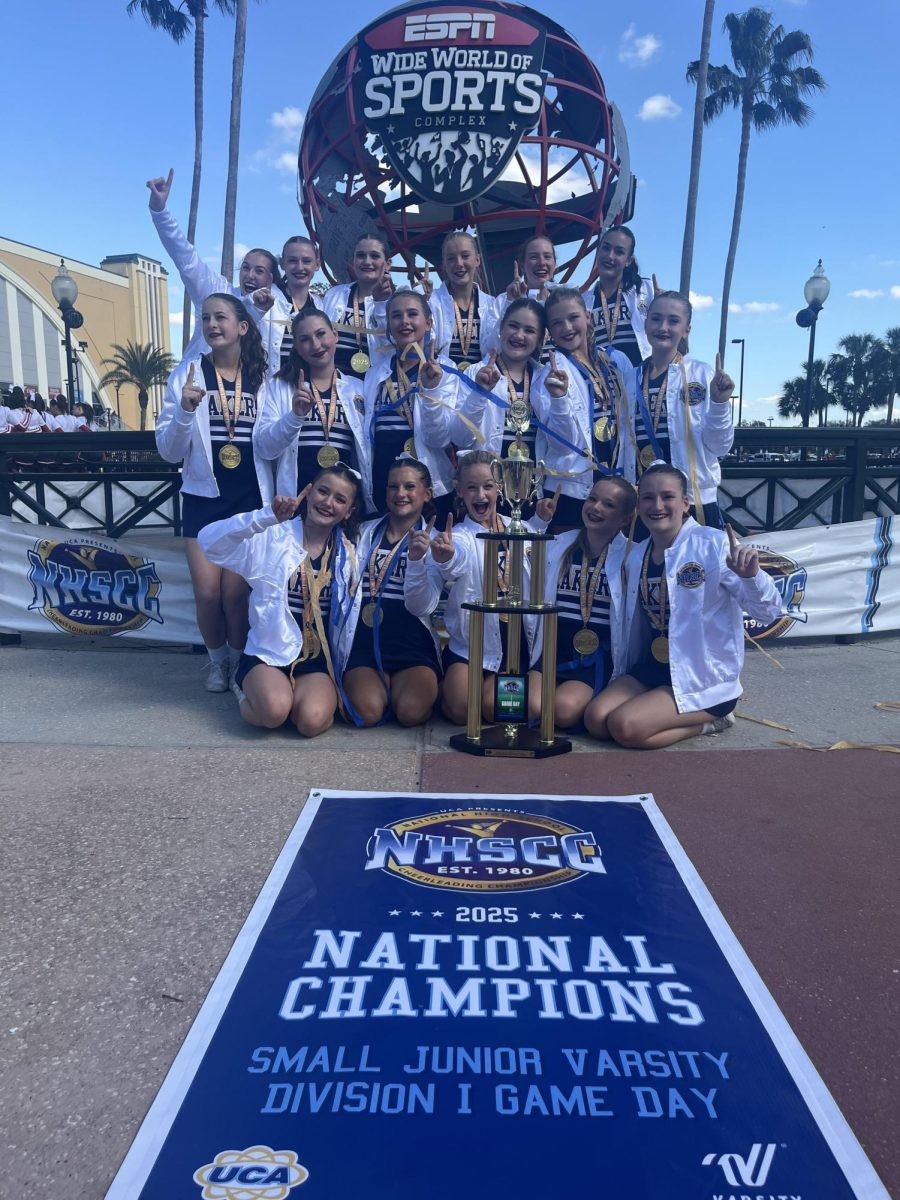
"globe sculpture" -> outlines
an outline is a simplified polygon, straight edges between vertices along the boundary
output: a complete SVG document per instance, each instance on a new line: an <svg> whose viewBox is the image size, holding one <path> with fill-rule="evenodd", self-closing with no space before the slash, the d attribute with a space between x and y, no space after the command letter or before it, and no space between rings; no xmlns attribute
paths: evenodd
<svg viewBox="0 0 900 1200"><path fill-rule="evenodd" d="M586 257L591 263L602 230L632 215L634 191L624 124L595 66L571 34L533 8L489 1L468 12L433 3L404 4L379 17L348 43L328 69L309 105L300 146L298 197L305 224L321 250L324 271L333 280L344 279L356 239L375 225L386 235L394 254L412 272L418 259L439 262L441 241L448 231L469 227L479 239L486 285L496 291L508 283L521 241L535 232L549 237L557 247L561 282L567 281Z"/></svg>

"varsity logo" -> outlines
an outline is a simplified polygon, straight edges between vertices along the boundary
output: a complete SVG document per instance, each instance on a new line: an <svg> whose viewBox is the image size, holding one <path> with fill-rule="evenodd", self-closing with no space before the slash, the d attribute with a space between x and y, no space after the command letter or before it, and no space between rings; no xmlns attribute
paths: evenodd
<svg viewBox="0 0 900 1200"><path fill-rule="evenodd" d="M758 548L760 568L771 577L780 595L783 611L774 621L768 624L762 623L745 616L744 625L747 635L755 640L786 635L796 622L805 623L808 619L808 614L802 610L807 586L808 577L806 569L792 559L764 548Z"/></svg>
<svg viewBox="0 0 900 1200"><path fill-rule="evenodd" d="M309 1179L309 1171L299 1162L294 1151L274 1151L269 1146L256 1145L240 1151L229 1150L218 1153L213 1162L198 1169L193 1176L194 1181L202 1187L201 1200L288 1200L290 1191Z"/></svg>
<svg viewBox="0 0 900 1200"><path fill-rule="evenodd" d="M542 71L546 33L527 9L518 9L514 17L505 6L462 9L440 4L425 4L399 15L391 15L369 26L358 38L358 64L354 79L356 106L377 144L372 153L387 158L403 180L418 196L447 206L469 202L488 190L511 160L524 134L537 125L545 90L545 77Z"/></svg>
<svg viewBox="0 0 900 1200"><path fill-rule="evenodd" d="M704 384L697 382L688 383L687 394L687 401L690 406L696 406L702 403L706 398L706 388Z"/></svg>
<svg viewBox="0 0 900 1200"><path fill-rule="evenodd" d="M606 874L600 851L593 834L549 817L492 809L464 809L403 819L374 831L367 845L366 870L379 870L417 884L460 891L501 892L532 890L565 883L585 875Z"/></svg>
<svg viewBox="0 0 900 1200"><path fill-rule="evenodd" d="M755 1143L746 1157L730 1152L717 1156L713 1153L707 1154L702 1161L702 1165L707 1166L715 1163L721 1168L730 1186L735 1187L745 1186L757 1188L766 1184L776 1149L776 1144L768 1143L764 1149L762 1144Z"/></svg>
<svg viewBox="0 0 900 1200"><path fill-rule="evenodd" d="M686 588L691 589L701 586L705 579L705 571L701 564L694 562L689 562L680 568L676 575L676 581L678 585Z"/></svg>
<svg viewBox="0 0 900 1200"><path fill-rule="evenodd" d="M162 585L153 562L136 555L124 554L113 544L88 535L73 535L65 541L39 540L28 553L30 567L28 577L33 589L29 610L39 610L60 631L75 635L112 635L139 630L151 621L163 624L159 597Z"/></svg>

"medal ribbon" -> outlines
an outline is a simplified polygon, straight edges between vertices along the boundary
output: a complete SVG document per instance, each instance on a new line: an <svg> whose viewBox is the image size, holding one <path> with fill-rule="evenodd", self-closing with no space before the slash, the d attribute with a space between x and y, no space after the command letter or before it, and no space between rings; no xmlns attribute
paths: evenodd
<svg viewBox="0 0 900 1200"><path fill-rule="evenodd" d="M667 578L664 560L660 579L659 602L659 613L654 613L650 607L648 574L650 557L652 549L652 541L648 540L648 545L643 557L639 584L642 606L649 622L661 637L667 637L668 618L667 613L668 604L667 593Z"/></svg>
<svg viewBox="0 0 900 1200"><path fill-rule="evenodd" d="M651 360L647 359L642 365L641 378L641 386L638 392L638 403L645 431L656 459L662 459L663 455L656 434L666 396L668 377L668 368L666 372L658 393L656 403L651 412L649 389ZM636 456L636 470L641 460ZM676 355L675 361L681 361L681 355Z"/></svg>
<svg viewBox="0 0 900 1200"><path fill-rule="evenodd" d="M682 381L682 400L684 412L684 435L688 459L688 468L694 505L694 516L699 525L705 525L703 505L699 485L696 460L696 453L692 436L690 416L690 406L688 402L688 384L685 364L683 357L680 362Z"/></svg>
<svg viewBox="0 0 900 1200"><path fill-rule="evenodd" d="M364 317L361 317L358 295L358 286L354 283L351 287L350 292L352 300L353 320L353 328L355 332L357 350L361 351L363 346L362 339L362 333L367 331Z"/></svg>
<svg viewBox="0 0 900 1200"><path fill-rule="evenodd" d="M319 638L322 652L326 653L327 641L319 601L321 593L332 580L330 565L333 554L333 546L330 538L324 551L318 572L313 568L308 554L300 566L300 578L303 601L303 613L304 633L313 627ZM313 655L304 654L301 646L301 653L297 661L303 661Z"/></svg>
<svg viewBox="0 0 900 1200"><path fill-rule="evenodd" d="M621 309L622 287L621 281L616 290L615 299L611 314L606 296L599 282L595 291L607 336L608 344L612 344L615 337Z"/></svg>
<svg viewBox="0 0 900 1200"><path fill-rule="evenodd" d="M592 364L593 370L574 356L564 351L564 355L587 382L590 407L588 441L593 445L594 433L595 411L594 402L597 397L598 390L604 392L609 405L609 418L614 430L614 446L615 452L612 457L613 468L606 467L591 456L594 469L603 475L622 474L622 470L616 466L621 453L621 439L620 432L629 425L624 419L624 401L617 380L609 372L605 354L601 351L596 359Z"/></svg>
<svg viewBox="0 0 900 1200"><path fill-rule="evenodd" d="M588 557L586 552L582 550L582 557L580 581L580 608L583 625L586 629L589 624L595 598L604 569L608 550L608 546L598 558L596 566L589 573L588 566Z"/></svg>
<svg viewBox="0 0 900 1200"><path fill-rule="evenodd" d="M314 383L310 384L320 421L322 425L326 443L330 440L331 431L337 416L338 406L337 372L333 370L330 388L330 396L327 412L323 401L321 393Z"/></svg>
<svg viewBox="0 0 900 1200"><path fill-rule="evenodd" d="M469 351L474 332L474 313L476 305L475 293L474 292L466 313L465 330L463 326L462 312L457 302L453 299L456 333L460 344L463 360L468 359Z"/></svg>
<svg viewBox="0 0 900 1200"><path fill-rule="evenodd" d="M229 443L233 442L236 432L236 428L242 401L242 373L239 365L235 379L233 402L233 417L229 410L228 401L223 378L217 365L213 362L219 399L226 431L227 438Z"/></svg>

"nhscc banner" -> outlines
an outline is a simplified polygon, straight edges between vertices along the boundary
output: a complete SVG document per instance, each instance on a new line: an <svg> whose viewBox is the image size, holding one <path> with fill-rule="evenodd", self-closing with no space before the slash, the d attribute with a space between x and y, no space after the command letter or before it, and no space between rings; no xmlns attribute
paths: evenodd
<svg viewBox="0 0 900 1200"><path fill-rule="evenodd" d="M644 1200L850 1200L886 1200L887 1194L818 1075L649 796L566 798L313 792L108 1192L108 1200L331 1200L348 1197L437 1200L605 1196Z"/></svg>
<svg viewBox="0 0 900 1200"><path fill-rule="evenodd" d="M73 636L119 636L133 639L194 643L200 640L195 624L193 595L182 540L169 537L129 537L118 541L88 532L33 525L0 516L0 629L24 633L56 631ZM900 553L897 549L894 517L881 517L873 520L790 532L756 535L746 541L759 549L763 567L773 578L783 598L784 613L768 627L746 620L747 634L765 644L785 638L900 631Z"/></svg>

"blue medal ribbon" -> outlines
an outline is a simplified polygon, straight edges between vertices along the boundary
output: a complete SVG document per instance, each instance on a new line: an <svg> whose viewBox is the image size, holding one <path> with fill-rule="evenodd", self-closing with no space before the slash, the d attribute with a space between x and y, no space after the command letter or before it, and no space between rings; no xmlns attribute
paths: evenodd
<svg viewBox="0 0 900 1200"><path fill-rule="evenodd" d="M637 396L640 413L647 439L654 452L655 458L661 460L665 457L662 452L661 448L652 426L652 419L646 403L643 386L646 372L651 368L649 359L642 364L640 383L637 389Z"/></svg>
<svg viewBox="0 0 900 1200"><path fill-rule="evenodd" d="M395 412L400 409L405 402L415 396L418 392L418 382L415 382L406 393L401 396L395 401L388 404L377 405L372 415L372 419L369 429L369 440L374 445L376 438L376 415L390 412ZM391 371L382 382L380 386L386 390L386 385L388 381L393 379L393 369L396 357L395 355L391 365ZM417 372L419 363L416 363L412 370Z"/></svg>

